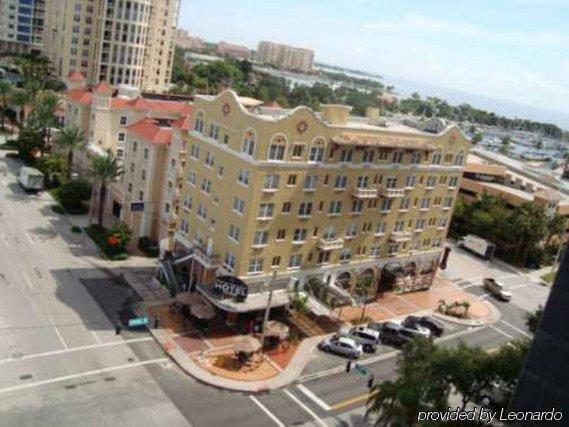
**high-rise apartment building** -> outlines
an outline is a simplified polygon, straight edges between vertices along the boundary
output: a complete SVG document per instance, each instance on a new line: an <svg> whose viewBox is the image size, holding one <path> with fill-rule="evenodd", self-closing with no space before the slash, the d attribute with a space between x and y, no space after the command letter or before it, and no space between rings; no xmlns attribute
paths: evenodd
<svg viewBox="0 0 569 427"><path fill-rule="evenodd" d="M196 96L192 109L192 130L186 133L182 187L174 249L176 267L184 270L191 281L219 309L228 313L228 321L235 322L237 314L265 309L267 301L266 282L278 291L273 296L274 306L288 303L287 292L291 289L302 289L311 284L325 287L338 299L354 299L354 286L361 277L374 282L374 292L393 290L402 292L429 288L437 269L470 143L457 126L444 126L435 133L397 123L380 124L376 114L366 118L351 117L347 105L325 105L321 114L304 107L287 110L260 107L248 99L239 98L229 90L215 96ZM235 287L248 289L245 301L230 298ZM271 280L274 269L277 277Z"/></svg>
<svg viewBox="0 0 569 427"><path fill-rule="evenodd" d="M267 41L261 41L258 45L256 53L256 60L260 62L270 64L277 67L290 70L304 72L309 72L312 70L314 59L314 51L309 49L290 46L288 45L275 43Z"/></svg>
<svg viewBox="0 0 569 427"><path fill-rule="evenodd" d="M173 52L173 39L179 12L179 0L58 0L47 2L45 38L45 53L51 61L60 76L65 76L74 71L80 71L92 82L105 81L110 84L126 84L140 88L145 91L161 92L165 90L170 81Z"/></svg>
<svg viewBox="0 0 569 427"><path fill-rule="evenodd" d="M40 52L43 50L44 23L45 7L45 0L2 0L0 3L0 51L19 52L17 53Z"/></svg>
<svg viewBox="0 0 569 427"><path fill-rule="evenodd" d="M175 33L175 45L181 48L200 52L205 48L205 44L204 40L198 37L191 36L187 30L177 29Z"/></svg>

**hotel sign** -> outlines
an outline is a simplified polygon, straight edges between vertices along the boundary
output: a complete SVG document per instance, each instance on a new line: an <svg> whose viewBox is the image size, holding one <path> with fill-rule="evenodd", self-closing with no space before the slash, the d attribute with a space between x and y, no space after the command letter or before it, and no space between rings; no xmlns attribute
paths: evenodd
<svg viewBox="0 0 569 427"><path fill-rule="evenodd" d="M248 294L248 287L243 281L236 277L224 275L225 276L218 276L214 285L214 290L218 295L232 297L239 301L243 301L247 298Z"/></svg>

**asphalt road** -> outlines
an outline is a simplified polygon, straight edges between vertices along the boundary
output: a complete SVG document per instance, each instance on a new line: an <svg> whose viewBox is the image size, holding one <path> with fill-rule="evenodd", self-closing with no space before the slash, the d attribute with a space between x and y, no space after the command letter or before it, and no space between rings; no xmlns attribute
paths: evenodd
<svg viewBox="0 0 569 427"><path fill-rule="evenodd" d="M220 390L199 383L178 370L145 331L124 331L119 337L114 334L117 308L130 294L128 287L93 267L88 260L96 251L86 236L70 233L70 225L50 210L51 199L46 195L26 195L15 182L15 175L0 175L0 415L0 426L188 426L219 426L360 425L362 409L366 399L366 378L355 371L344 373L345 359L316 351L298 384L264 395L252 396ZM460 340L487 350L526 334L524 318L527 309L548 294L546 289L518 281L526 278L512 276L511 284L515 297L510 304L495 303L502 313L502 320L493 327L470 328L449 324L440 345L456 345ZM379 380L393 377L396 364L396 351L383 345L379 352L362 361L362 365ZM489 298L477 281L479 270L471 276L456 277L459 285L482 298ZM15 161L0 158L0 170L3 162L16 171ZM512 275L499 267L494 271L501 276Z"/></svg>

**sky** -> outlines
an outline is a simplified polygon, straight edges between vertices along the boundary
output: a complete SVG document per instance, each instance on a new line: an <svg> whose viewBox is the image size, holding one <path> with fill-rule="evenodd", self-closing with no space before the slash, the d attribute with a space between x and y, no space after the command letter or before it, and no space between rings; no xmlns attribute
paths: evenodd
<svg viewBox="0 0 569 427"><path fill-rule="evenodd" d="M223 40L254 48L261 39L314 48L316 61L427 83L515 102L543 109L569 113L569 0L390 0L182 0L179 26L211 42Z"/></svg>

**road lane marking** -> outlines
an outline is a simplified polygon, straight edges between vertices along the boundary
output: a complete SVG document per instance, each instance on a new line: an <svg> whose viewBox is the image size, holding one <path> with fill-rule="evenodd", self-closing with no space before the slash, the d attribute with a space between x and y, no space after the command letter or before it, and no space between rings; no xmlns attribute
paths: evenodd
<svg viewBox="0 0 569 427"><path fill-rule="evenodd" d="M284 392L288 397L296 403L315 420L317 424L318 424L322 426L327 426L327 424L307 406L302 402L288 390L285 389Z"/></svg>
<svg viewBox="0 0 569 427"><path fill-rule="evenodd" d="M521 334L529 338L533 337L532 336L531 334L523 330L508 322L504 320L501 320L501 324L502 323Z"/></svg>
<svg viewBox="0 0 569 427"><path fill-rule="evenodd" d="M108 342L95 345L91 345L76 347L71 348L63 350L57 350L48 352L25 355L21 357L17 358L8 358L0 360L0 364L11 362L15 362L23 360L46 357L91 349L95 349L102 348L119 345L126 345L131 343L149 341L154 340L154 337L146 337L142 338L138 338L127 340Z"/></svg>
<svg viewBox="0 0 569 427"><path fill-rule="evenodd" d="M29 232L26 231L25 234L27 238L30 243L30 244L34 244L35 243L33 239L29 233Z"/></svg>
<svg viewBox="0 0 569 427"><path fill-rule="evenodd" d="M489 325L490 328L495 331L510 339L515 339L515 337L507 333L493 325Z"/></svg>
<svg viewBox="0 0 569 427"><path fill-rule="evenodd" d="M271 412L255 397L253 396L249 396L252 401L273 421L280 427L285 427L285 424L283 423Z"/></svg>
<svg viewBox="0 0 569 427"><path fill-rule="evenodd" d="M302 384L300 384L296 386L300 391L313 401L324 410L326 411L330 411L331 407L324 401L314 393L305 386Z"/></svg>
<svg viewBox="0 0 569 427"><path fill-rule="evenodd" d="M0 389L0 394L25 389L56 383L78 378L110 372L157 363L165 362L171 359L165 357L133 363L132 363L95 370L54 378L16 386Z"/></svg>
<svg viewBox="0 0 569 427"><path fill-rule="evenodd" d="M36 291L32 283L25 273L22 273L22 276L26 284L33 293L36 293Z"/></svg>
<svg viewBox="0 0 569 427"><path fill-rule="evenodd" d="M55 332L61 343L65 349L69 349L61 333L55 324L54 319L50 316L48 316L48 318L55 331Z"/></svg>
<svg viewBox="0 0 569 427"><path fill-rule="evenodd" d="M91 330L91 332L95 340L99 345L103 343L102 342L94 330Z"/></svg>
<svg viewBox="0 0 569 427"><path fill-rule="evenodd" d="M370 397L375 395L378 391L374 391L374 392L362 394L363 395L356 396L337 403L331 406L331 410L336 411L345 408L345 407L353 405L362 401L367 401Z"/></svg>

